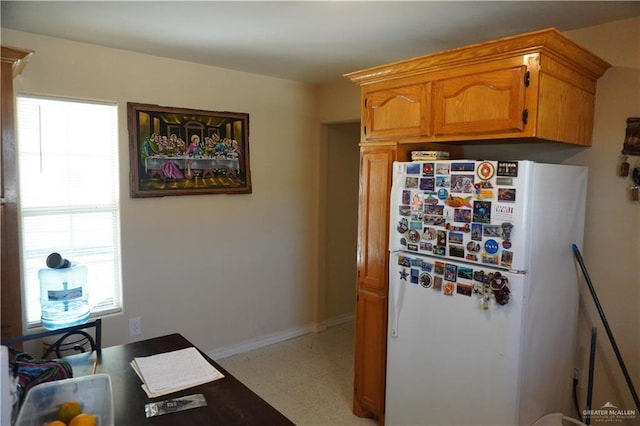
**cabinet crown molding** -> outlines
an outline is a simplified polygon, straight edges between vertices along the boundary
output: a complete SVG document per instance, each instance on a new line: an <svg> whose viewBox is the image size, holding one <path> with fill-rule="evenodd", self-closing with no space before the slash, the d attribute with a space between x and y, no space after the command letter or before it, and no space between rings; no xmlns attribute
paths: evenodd
<svg viewBox="0 0 640 426"><path fill-rule="evenodd" d="M522 56L534 54L541 54L551 57L560 62L566 63L595 80L602 76L611 65L594 54L576 43L554 28L550 28L532 32L503 38L408 59L349 73L344 75L357 84L364 85L405 77L439 71L445 71L452 68L517 56Z"/></svg>

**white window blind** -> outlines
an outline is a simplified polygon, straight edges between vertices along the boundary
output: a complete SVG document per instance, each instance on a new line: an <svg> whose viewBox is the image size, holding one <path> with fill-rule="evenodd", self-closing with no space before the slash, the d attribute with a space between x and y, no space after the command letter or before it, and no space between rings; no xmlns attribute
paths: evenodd
<svg viewBox="0 0 640 426"><path fill-rule="evenodd" d="M92 315L121 310L121 278L120 258L117 105L109 104L27 96L18 96L17 101L19 178L23 280L23 300L28 326L39 325L41 316L38 271L47 267L45 261L50 253L57 252L74 263L86 265L88 269L87 284Z"/></svg>

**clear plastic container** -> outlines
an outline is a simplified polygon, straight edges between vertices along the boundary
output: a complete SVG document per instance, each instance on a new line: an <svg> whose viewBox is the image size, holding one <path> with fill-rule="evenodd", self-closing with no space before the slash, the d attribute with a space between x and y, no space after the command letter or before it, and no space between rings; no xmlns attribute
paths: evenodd
<svg viewBox="0 0 640 426"><path fill-rule="evenodd" d="M52 330L82 324L88 321L90 314L87 285L87 267L83 265L72 264L69 268L53 269L39 269L40 286L41 318L43 327Z"/></svg>
<svg viewBox="0 0 640 426"><path fill-rule="evenodd" d="M43 383L32 388L28 393L18 415L16 426L41 426L45 423L55 420L59 406L64 402L75 401L80 402L83 412L95 415L97 422L97 426L114 426L114 413L112 387L110 376L106 374L96 374L94 375L86 376Z"/></svg>

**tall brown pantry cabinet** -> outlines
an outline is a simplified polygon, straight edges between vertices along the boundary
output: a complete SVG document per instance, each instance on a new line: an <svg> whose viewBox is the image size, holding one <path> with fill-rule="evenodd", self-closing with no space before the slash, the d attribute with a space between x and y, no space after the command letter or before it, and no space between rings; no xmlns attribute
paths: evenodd
<svg viewBox="0 0 640 426"><path fill-rule="evenodd" d="M447 151L452 159L463 158L463 145L471 143L555 142L583 146L591 145L597 79L611 66L554 29L546 29L401 61L347 74L348 78L361 86L361 127L359 208L356 301L354 392L353 413L361 417L372 417L384 423L387 321L388 265L389 207L392 161L409 161L412 150Z"/></svg>

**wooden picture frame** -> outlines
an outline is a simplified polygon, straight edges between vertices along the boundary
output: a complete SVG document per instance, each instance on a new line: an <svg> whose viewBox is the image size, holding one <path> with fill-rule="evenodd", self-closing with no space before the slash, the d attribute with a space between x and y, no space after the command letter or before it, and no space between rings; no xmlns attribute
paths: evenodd
<svg viewBox="0 0 640 426"><path fill-rule="evenodd" d="M130 148L130 182L131 196L135 198L206 194L244 194L252 192L251 185L249 153L249 113L218 112L135 103L128 102L127 107L128 125Z"/></svg>

